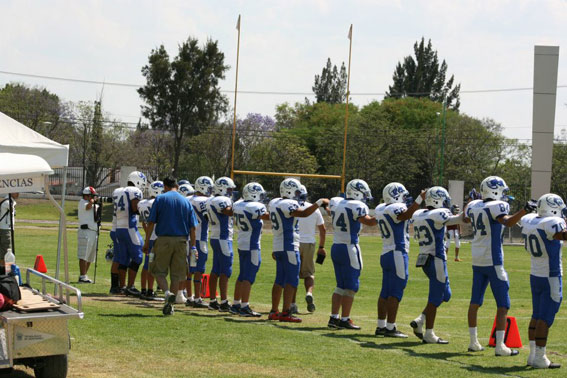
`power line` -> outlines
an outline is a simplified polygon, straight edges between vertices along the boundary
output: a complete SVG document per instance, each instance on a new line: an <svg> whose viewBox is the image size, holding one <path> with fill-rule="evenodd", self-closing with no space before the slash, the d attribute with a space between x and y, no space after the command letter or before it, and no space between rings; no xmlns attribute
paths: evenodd
<svg viewBox="0 0 567 378"><path fill-rule="evenodd" d="M100 81L84 79L42 75L7 71L0 71L0 74L43 79L78 83L135 88L139 88L144 85L129 83ZM284 91L269 91L247 90L241 90L237 93L246 94L269 95L276 95L313 96L314 92ZM462 90L458 93L463 94L493 93L502 92L513 92L534 90L533 87L519 87L515 88L501 88L489 89L467 90ZM352 92L348 95L355 96L385 96L386 92ZM398 94L394 93L389 95L427 95L431 92L418 92L414 93ZM233 93L233 90L221 90L222 93ZM557 85L557 88L567 88L567 84L565 85Z"/></svg>

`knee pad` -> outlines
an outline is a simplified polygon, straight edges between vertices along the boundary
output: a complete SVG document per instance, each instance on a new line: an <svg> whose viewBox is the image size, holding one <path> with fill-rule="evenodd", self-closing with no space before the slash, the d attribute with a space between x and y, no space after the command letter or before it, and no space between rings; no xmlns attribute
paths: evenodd
<svg viewBox="0 0 567 378"><path fill-rule="evenodd" d="M130 269L136 272L138 271L140 264L138 263L136 263L132 261L128 267Z"/></svg>
<svg viewBox="0 0 567 378"><path fill-rule="evenodd" d="M345 294L345 290L340 288L336 287L334 291L334 293L343 296L341 295L345 295L344 292Z"/></svg>
<svg viewBox="0 0 567 378"><path fill-rule="evenodd" d="M345 289L344 291L343 289L344 294L343 294L344 296L353 297L355 296L356 292L352 290Z"/></svg>
<svg viewBox="0 0 567 378"><path fill-rule="evenodd" d="M119 264L118 269L119 270L125 271L129 268L128 267L127 265Z"/></svg>

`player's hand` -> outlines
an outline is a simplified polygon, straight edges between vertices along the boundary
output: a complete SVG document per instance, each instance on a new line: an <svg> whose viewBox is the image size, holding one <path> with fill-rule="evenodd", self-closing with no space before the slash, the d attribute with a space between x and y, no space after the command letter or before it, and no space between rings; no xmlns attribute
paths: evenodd
<svg viewBox="0 0 567 378"><path fill-rule="evenodd" d="M325 198L322 198L317 201L318 206L323 208L327 208L330 202L329 199Z"/></svg>
<svg viewBox="0 0 567 378"><path fill-rule="evenodd" d="M149 252L149 242L146 241L146 243L144 243L143 249L143 253L146 254L150 253Z"/></svg>
<svg viewBox="0 0 567 378"><path fill-rule="evenodd" d="M425 196L426 196L427 189L423 189L423 191L422 189L419 195L421 196L422 200L425 200Z"/></svg>
<svg viewBox="0 0 567 378"><path fill-rule="evenodd" d="M535 199L531 199L527 201L524 206L524 211L525 209L526 213L531 213L536 211L537 209L537 202Z"/></svg>
<svg viewBox="0 0 567 378"><path fill-rule="evenodd" d="M317 252L317 255L321 255L326 256L326 252L325 248L319 248Z"/></svg>
<svg viewBox="0 0 567 378"><path fill-rule="evenodd" d="M273 260L277 260L276 259L275 253L272 253L272 256Z"/></svg>

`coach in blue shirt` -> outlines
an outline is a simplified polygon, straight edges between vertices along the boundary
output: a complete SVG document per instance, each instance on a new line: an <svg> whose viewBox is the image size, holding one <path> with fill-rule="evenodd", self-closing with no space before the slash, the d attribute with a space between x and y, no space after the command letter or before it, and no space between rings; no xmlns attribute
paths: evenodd
<svg viewBox="0 0 567 378"><path fill-rule="evenodd" d="M160 287L165 293L165 304L163 310L164 315L173 315L173 306L180 282L186 279L188 269L187 264L187 241L190 240L191 249L196 251L195 242L195 228L197 221L193 208L184 196L177 192L178 187L177 182L174 178L168 177L163 180L164 186L164 193L156 197L152 207L148 221L149 225L146 235L146 242L144 246L144 253L148 254L149 240L155 226L157 238L153 248L155 255L154 261L150 265L150 272L156 279ZM168 290L167 275L169 270L171 279L170 290Z"/></svg>

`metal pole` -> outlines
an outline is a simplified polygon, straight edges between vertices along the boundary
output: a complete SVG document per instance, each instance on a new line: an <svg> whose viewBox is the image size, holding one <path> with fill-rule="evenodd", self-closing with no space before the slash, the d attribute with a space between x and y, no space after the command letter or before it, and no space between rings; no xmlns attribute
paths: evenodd
<svg viewBox="0 0 567 378"><path fill-rule="evenodd" d="M440 180L439 185L443 185L444 165L444 152L445 142L446 120L446 98L443 102L442 115L442 131L441 148L440 169Z"/></svg>
<svg viewBox="0 0 567 378"><path fill-rule="evenodd" d="M349 107L350 83L351 56L352 48L352 33L353 25L351 24L348 35L349 43L349 59L348 64L347 85L346 100L345 123L344 135L343 156L343 161L341 179L341 192L344 193L345 191L345 181L346 159L347 136L348 126L348 121L349 115L348 111Z"/></svg>
<svg viewBox="0 0 567 378"><path fill-rule="evenodd" d="M10 225L11 243L12 253L13 251L14 255L16 254L15 247L14 226L13 206L13 202L12 195L11 193L8 194L9 206L9 213ZM8 272L5 273L8 274Z"/></svg>
<svg viewBox="0 0 567 378"><path fill-rule="evenodd" d="M86 187L85 186L85 176L86 156L86 151L87 147L86 144L87 129L86 124L83 120L83 127L84 131L83 136L83 150L82 163L83 167L82 172L82 188Z"/></svg>
<svg viewBox="0 0 567 378"><path fill-rule="evenodd" d="M231 179L234 179L234 172L235 150L236 123L236 116L237 94L238 80L239 58L240 34L240 29L241 15L239 15L236 27L238 31L237 48L236 71L235 87L234 96L234 110L233 123L232 144L231 175Z"/></svg>
<svg viewBox="0 0 567 378"><path fill-rule="evenodd" d="M64 216L60 216L59 227L58 243L57 252L56 266L55 279L59 279L60 266L61 252L61 245L63 236L63 232L65 231L66 226L64 226L63 217ZM67 182L67 171L68 167L66 165L63 169L63 184L61 192L61 209L65 209L66 186Z"/></svg>

